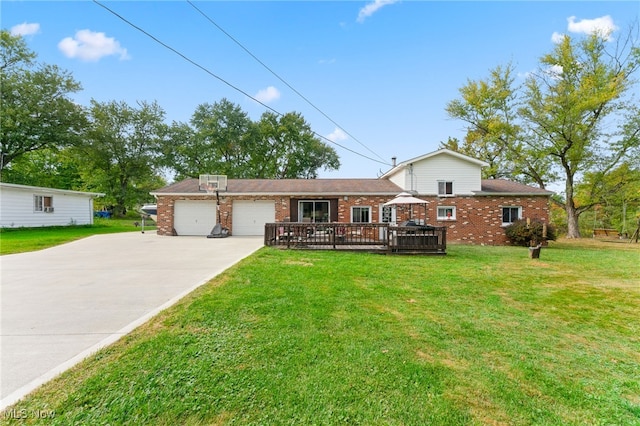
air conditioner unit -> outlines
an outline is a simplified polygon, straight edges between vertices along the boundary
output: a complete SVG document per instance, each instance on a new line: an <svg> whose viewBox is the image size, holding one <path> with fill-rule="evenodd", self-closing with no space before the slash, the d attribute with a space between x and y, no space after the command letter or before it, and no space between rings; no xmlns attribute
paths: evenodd
<svg viewBox="0 0 640 426"><path fill-rule="evenodd" d="M44 212L49 213L50 213L54 212L54 208L52 207L44 207Z"/></svg>

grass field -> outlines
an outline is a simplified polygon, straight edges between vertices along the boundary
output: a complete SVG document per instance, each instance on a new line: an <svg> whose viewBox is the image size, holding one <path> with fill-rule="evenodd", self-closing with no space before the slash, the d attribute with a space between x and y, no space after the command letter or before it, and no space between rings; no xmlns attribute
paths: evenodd
<svg viewBox="0 0 640 426"><path fill-rule="evenodd" d="M0 255L20 253L44 249L89 236L98 234L141 231L141 227L134 225L141 222L139 215L134 217L121 219L111 219L95 218L93 225L62 226L35 228L0 228ZM155 223L149 219L145 224L145 230L156 230Z"/></svg>
<svg viewBox="0 0 640 426"><path fill-rule="evenodd" d="M638 245L583 240L556 242L543 249L540 259L528 259L526 248L449 245L447 256L390 256L336 252L291 251L263 248L127 336L46 385L3 414L7 424L258 425L285 424L446 425L640 425L640 249ZM12 419L12 413L24 413L26 419Z"/></svg>

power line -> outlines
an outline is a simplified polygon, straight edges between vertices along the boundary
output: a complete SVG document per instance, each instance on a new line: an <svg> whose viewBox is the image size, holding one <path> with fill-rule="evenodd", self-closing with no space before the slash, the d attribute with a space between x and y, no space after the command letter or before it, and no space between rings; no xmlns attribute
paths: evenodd
<svg viewBox="0 0 640 426"><path fill-rule="evenodd" d="M367 150L379 158L384 161L382 157L361 142L330 117L301 93L293 87L279 75L257 57L247 48L231 35L200 9L193 4L191 0L187 0L188 3L211 23L255 60L290 89L299 96L317 111L346 134Z"/></svg>
<svg viewBox="0 0 640 426"><path fill-rule="evenodd" d="M131 22L121 15L111 9L97 0L93 0L94 3L103 8L121 20L137 30L141 32L165 48L176 54L185 60L226 85L248 97L274 113L278 116L283 116L283 114L271 107L265 104L243 90L217 75L205 67L196 62L172 47L163 42L145 30ZM313 130L311 130L313 134L320 138L345 150L371 161L387 165L387 163L370 157L349 148L329 139Z"/></svg>

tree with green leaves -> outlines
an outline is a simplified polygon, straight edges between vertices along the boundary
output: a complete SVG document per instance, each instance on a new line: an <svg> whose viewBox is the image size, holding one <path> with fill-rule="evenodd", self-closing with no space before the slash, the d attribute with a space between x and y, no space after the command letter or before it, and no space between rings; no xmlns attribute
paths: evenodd
<svg viewBox="0 0 640 426"><path fill-rule="evenodd" d="M339 168L339 160L336 151L318 139L302 116L297 113L289 113L281 115L269 112L264 113L258 122L253 122L241 108L226 99L212 104L203 104L198 106L190 121L190 125L182 123L174 123L170 130L170 136L164 147L165 166L175 169L177 179L191 177L201 174L223 174L233 178L316 178L319 170L323 168L333 170Z"/></svg>
<svg viewBox="0 0 640 426"><path fill-rule="evenodd" d="M148 200L148 192L165 184L159 173L161 149L168 133L167 126L164 122L164 111L155 103L140 102L137 108L130 106L123 102L106 102L102 103L92 100L89 112L90 127L85 136L85 142L77 148L78 162L81 166L81 174L88 189L105 193L104 203L112 206L115 215L123 215L127 209L132 208Z"/></svg>
<svg viewBox="0 0 640 426"><path fill-rule="evenodd" d="M163 143L161 163L164 169L168 170L168 174L173 174L175 179L182 180L191 177L197 176L203 172L200 171L209 169L208 163L209 157L201 153L202 151L196 143L195 135L195 131L189 124L181 122L174 122L168 128L167 137Z"/></svg>
<svg viewBox="0 0 640 426"><path fill-rule="evenodd" d="M258 124L260 141L256 155L252 162L256 177L264 177L280 179L292 178L316 179L319 169L332 170L337 170L340 165L338 156L334 149L320 140L305 121L301 114L292 112L279 116L271 112L264 112Z"/></svg>
<svg viewBox="0 0 640 426"><path fill-rule="evenodd" d="M577 203L575 187L584 173L595 172L595 176L605 176L639 146L638 135L638 108L630 94L635 83L633 76L640 66L640 51L630 31L627 38L617 43L610 43L608 34L595 33L583 39L575 40L567 36L549 53L541 57L539 71L529 74L522 87L515 87L512 66L494 69L489 80L469 83L461 89L462 98L449 103L447 110L451 117L463 120L468 124L467 133L469 145L483 147L489 143L491 153L500 152L515 178L526 176L543 188L559 176L564 182L568 238L580 238L579 217L584 210Z"/></svg>
<svg viewBox="0 0 640 426"><path fill-rule="evenodd" d="M467 131L463 143L457 145L457 149L449 142L443 146L482 160L490 164L483 172L483 178L507 178L528 184L534 184L544 189L548 182L556 177L551 167L551 162L544 153L530 150L527 144L527 136L522 126L518 112L520 106L519 87L515 86L514 68L511 63L505 67L499 66L491 70L487 80L469 81L460 90L461 98L449 102L446 109L449 116L467 122Z"/></svg>
<svg viewBox="0 0 640 426"><path fill-rule="evenodd" d="M254 132L254 125L247 113L225 98L213 104L205 103L197 107L190 121L191 128L184 124L174 124L172 132L173 136L169 145L165 147L167 158L172 158L174 163L166 166L174 167L179 177L191 177L206 173L224 174L238 178L247 177L250 156L257 141Z"/></svg>
<svg viewBox="0 0 640 426"><path fill-rule="evenodd" d="M634 229L640 213L640 165L625 162L604 175L602 172L593 172L585 174L584 178L576 185L575 192L576 205L585 212L594 212L586 217L594 227L614 228L623 233L630 234L630 230Z"/></svg>
<svg viewBox="0 0 640 426"><path fill-rule="evenodd" d="M71 75L54 65L37 64L35 53L29 50L22 37L11 35L7 30L0 30L0 94L1 98L0 109L0 170L8 166L15 160L28 153L44 149L54 150L79 143L86 124L84 110L70 99L69 95L81 90L81 85L73 79Z"/></svg>
<svg viewBox="0 0 640 426"><path fill-rule="evenodd" d="M53 149L49 147L29 152L13 160L9 167L3 169L3 179L7 182L18 184L53 188L75 190L82 190L84 186L76 159L73 155L73 148Z"/></svg>

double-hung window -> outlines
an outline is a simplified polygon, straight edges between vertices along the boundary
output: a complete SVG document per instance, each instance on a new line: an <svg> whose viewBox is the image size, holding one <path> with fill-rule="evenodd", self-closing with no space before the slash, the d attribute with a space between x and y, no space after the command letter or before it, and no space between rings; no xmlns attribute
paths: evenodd
<svg viewBox="0 0 640 426"><path fill-rule="evenodd" d="M53 213L53 197L49 196L39 195L34 195L34 211L38 212Z"/></svg>
<svg viewBox="0 0 640 426"><path fill-rule="evenodd" d="M521 218L521 207L515 206L506 206L502 208L502 221L503 227L510 224Z"/></svg>
<svg viewBox="0 0 640 426"><path fill-rule="evenodd" d="M365 206L354 206L351 210L351 223L371 223L371 207Z"/></svg>
<svg viewBox="0 0 640 426"><path fill-rule="evenodd" d="M450 196L454 195L453 188L453 182L451 181L438 181L438 195L441 196Z"/></svg>

